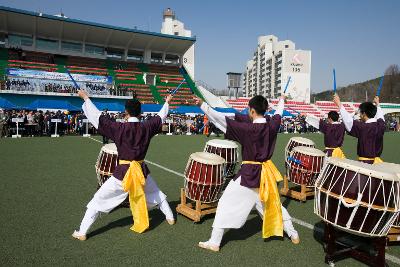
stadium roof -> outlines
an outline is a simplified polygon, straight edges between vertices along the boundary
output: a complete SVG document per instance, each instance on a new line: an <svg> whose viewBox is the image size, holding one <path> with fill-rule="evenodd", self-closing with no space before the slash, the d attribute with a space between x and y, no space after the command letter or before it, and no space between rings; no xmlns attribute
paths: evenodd
<svg viewBox="0 0 400 267"><path fill-rule="evenodd" d="M146 48L155 51L166 51L172 53L183 54L196 41L196 37L184 37L140 30L114 26L57 16L28 11L1 6L0 7L0 32L19 34L34 35L44 38L82 42L100 45L106 47L113 47L144 50Z"/></svg>

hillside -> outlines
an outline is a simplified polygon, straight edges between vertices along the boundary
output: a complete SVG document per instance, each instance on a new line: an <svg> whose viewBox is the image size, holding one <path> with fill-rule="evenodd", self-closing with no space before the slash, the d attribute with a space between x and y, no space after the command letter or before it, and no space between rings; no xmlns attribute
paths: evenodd
<svg viewBox="0 0 400 267"><path fill-rule="evenodd" d="M368 96L368 100L371 101L373 97L376 93L379 83L381 77L379 77L374 79L359 83L347 85L346 87L338 88L337 92L342 99L342 101L363 102L366 98L366 91ZM381 102L400 103L400 73L395 73L397 74L385 75L380 97ZM316 93L311 95L311 100L313 101L332 100L332 90Z"/></svg>

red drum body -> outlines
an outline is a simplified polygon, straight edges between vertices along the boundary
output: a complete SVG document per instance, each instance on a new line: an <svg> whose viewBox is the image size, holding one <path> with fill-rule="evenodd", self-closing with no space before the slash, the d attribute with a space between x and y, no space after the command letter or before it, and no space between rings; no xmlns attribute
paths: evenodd
<svg viewBox="0 0 400 267"><path fill-rule="evenodd" d="M288 180L296 184L301 185L305 185L308 187L314 187L316 180L320 173L324 163L325 155L322 151L315 148L302 146L294 147L289 156L286 160L287 174Z"/></svg>
<svg viewBox="0 0 400 267"><path fill-rule="evenodd" d="M289 157L290 153L294 148L298 146L313 147L313 148L315 147L315 143L311 140L306 138L300 137L292 137L289 141L285 149L285 162L288 157Z"/></svg>
<svg viewBox="0 0 400 267"><path fill-rule="evenodd" d="M400 210L400 175L394 171L396 164L380 164L372 165L346 159L328 158L327 163L321 173L316 182L316 196L314 212L325 221L343 230L357 235L375 237L386 236L391 226L398 217ZM393 165L392 168L388 165Z"/></svg>
<svg viewBox="0 0 400 267"><path fill-rule="evenodd" d="M226 177L230 177L235 175L235 170L236 166L238 163L238 145L232 141L226 140L215 139L207 142L204 151L210 153L215 154L225 159L225 175Z"/></svg>
<svg viewBox="0 0 400 267"><path fill-rule="evenodd" d="M205 152L197 152L190 155L185 171L185 193L188 198L192 200L198 200L204 203L209 203L218 201L220 196L221 190L224 183L224 176L225 160L221 157L217 155Z"/></svg>
<svg viewBox="0 0 400 267"><path fill-rule="evenodd" d="M107 144L102 147L101 149L95 166L98 182L99 187L108 179L111 177L114 171L116 166L118 165L118 154L116 146L114 143L110 143L112 144Z"/></svg>

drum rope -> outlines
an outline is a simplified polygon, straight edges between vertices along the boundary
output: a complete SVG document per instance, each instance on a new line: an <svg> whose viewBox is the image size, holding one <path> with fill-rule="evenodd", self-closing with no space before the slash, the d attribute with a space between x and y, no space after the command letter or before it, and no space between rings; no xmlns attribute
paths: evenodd
<svg viewBox="0 0 400 267"><path fill-rule="evenodd" d="M108 171L110 174L112 162L112 159L109 160L110 154L107 153L107 157L106 160L107 158L106 163L106 167L108 162Z"/></svg>
<svg viewBox="0 0 400 267"><path fill-rule="evenodd" d="M102 182L101 184L100 172L99 167L100 169L100 164L102 153L99 153L96 163L95 167L97 175L98 182L98 186L99 184L101 187Z"/></svg>
<svg viewBox="0 0 400 267"><path fill-rule="evenodd" d="M377 228L381 225L381 221L382 221L384 217L387 212L388 211L383 211L381 216L380 217L380 218L376 224L375 225L371 232L371 233L375 234L377 230ZM386 227L382 227L381 231L377 234L382 235L382 233L386 233L384 232L383 232L385 228ZM390 226L392 225L386 224Z"/></svg>
<svg viewBox="0 0 400 267"><path fill-rule="evenodd" d="M189 193L187 192L191 192L191 189L193 189L188 187L192 187L189 183L187 176L188 177L192 174L193 160L191 160L193 159L189 160L187 164L189 165L190 163L190 167L189 172L188 174L187 171L184 179L185 181L185 188L189 188L189 190L185 191L186 196L189 196Z"/></svg>
<svg viewBox="0 0 400 267"><path fill-rule="evenodd" d="M201 174L202 172L202 168L201 164L193 160L193 161L197 163L195 167L195 172L194 174L198 173L196 172L199 171L199 180L199 184L201 184L201 180L200 179L202 178ZM194 195L196 198L198 191L199 193L199 190L200 186L196 186L198 187L195 187L195 195ZM193 184L192 182L192 189L195 185L194 182Z"/></svg>

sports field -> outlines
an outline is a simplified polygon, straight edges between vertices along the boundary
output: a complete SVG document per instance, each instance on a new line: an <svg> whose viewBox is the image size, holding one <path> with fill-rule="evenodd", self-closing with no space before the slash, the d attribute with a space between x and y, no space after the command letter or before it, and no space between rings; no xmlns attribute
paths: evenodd
<svg viewBox="0 0 400 267"><path fill-rule="evenodd" d="M44 138L0 139L0 164L1 168L0 205L1 209L0 224L0 258L2 266L27 265L71 265L194 266L324 266L324 254L321 242L321 222L313 212L313 200L302 203L282 198L283 203L294 218L296 228L299 232L301 240L299 245L293 245L288 238L263 240L261 236L261 220L255 212L251 214L245 226L241 229L229 231L225 236L220 253L215 253L199 249L196 243L209 239L213 217L207 217L200 223L196 224L181 216L177 216L177 224L171 227L165 222L159 209L150 211L151 229L143 234L136 234L129 230L132 221L129 209L121 208L101 217L92 228L87 241L83 242L72 239L71 234L78 226L85 210L85 206L95 191L97 182L94 167L101 145L96 140L80 137L63 137L58 139ZM152 140L147 160L158 165L149 164L153 176L162 190L167 194L174 211L179 200L179 191L183 184L182 174L190 153L202 150L207 138L202 136L157 136ZM383 157L385 161L399 163L399 135L386 133ZM283 158L284 148L291 135L279 135L273 160L280 170L284 171ZM395 262L400 263L400 245L391 245L387 251L387 263L391 266L396 266ZM355 139L346 136L344 151L349 158L355 158ZM338 262L336 266L363 266L355 260L348 259ZM322 134L302 135L313 140L322 149Z"/></svg>

